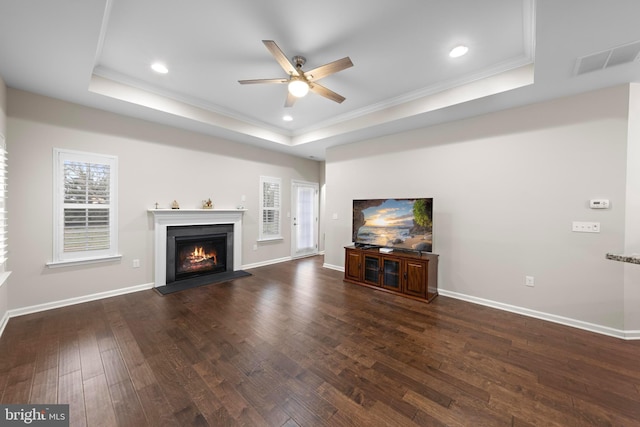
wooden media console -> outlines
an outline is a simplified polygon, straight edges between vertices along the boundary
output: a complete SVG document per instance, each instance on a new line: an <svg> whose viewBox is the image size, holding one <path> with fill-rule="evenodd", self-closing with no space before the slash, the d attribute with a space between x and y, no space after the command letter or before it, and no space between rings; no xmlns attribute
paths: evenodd
<svg viewBox="0 0 640 427"><path fill-rule="evenodd" d="M406 252L397 250L387 253L380 252L379 248L359 248L352 246L345 248L345 274L344 281L400 295L409 298L429 302L437 296L438 255L431 253Z"/></svg>

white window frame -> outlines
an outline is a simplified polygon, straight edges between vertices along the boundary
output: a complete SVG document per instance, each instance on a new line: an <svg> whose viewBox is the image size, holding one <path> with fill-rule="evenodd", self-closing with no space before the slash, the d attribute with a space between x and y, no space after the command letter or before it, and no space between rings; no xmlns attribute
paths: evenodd
<svg viewBox="0 0 640 427"><path fill-rule="evenodd" d="M56 267L89 263L109 261L122 258L118 251L118 225L117 221L118 215L117 203L118 197L117 192L118 158L115 156L54 148L53 163L54 174L53 181L54 210L53 221L53 260L46 265L50 267ZM64 165L66 161L107 165L110 167L109 193L109 203L100 205L100 209L109 209L109 247L105 249L64 252L64 229L65 225L64 216L65 203L64 184L65 172ZM79 208L90 208L90 205L72 205Z"/></svg>
<svg viewBox="0 0 640 427"><path fill-rule="evenodd" d="M282 240L282 215L281 208L283 199L281 178L264 176L260 176L260 192L259 225L259 232L258 241L265 241ZM277 229L275 233L266 231L266 225L271 225L264 220L266 211L275 211L277 218ZM269 203L265 199L265 184L269 184L277 187L278 197L274 201L273 206L264 206Z"/></svg>
<svg viewBox="0 0 640 427"><path fill-rule="evenodd" d="M0 133L0 286L2 286L6 281L11 272L7 270L8 252L8 235L7 212L6 204L7 194L7 171L8 163L6 147L5 136Z"/></svg>

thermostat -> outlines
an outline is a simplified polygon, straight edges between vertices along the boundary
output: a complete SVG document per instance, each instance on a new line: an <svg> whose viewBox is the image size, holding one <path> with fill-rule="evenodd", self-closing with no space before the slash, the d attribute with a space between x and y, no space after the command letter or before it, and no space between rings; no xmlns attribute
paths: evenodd
<svg viewBox="0 0 640 427"><path fill-rule="evenodd" d="M593 209L608 209L610 205L608 199L593 199L591 200L590 201L590 208Z"/></svg>

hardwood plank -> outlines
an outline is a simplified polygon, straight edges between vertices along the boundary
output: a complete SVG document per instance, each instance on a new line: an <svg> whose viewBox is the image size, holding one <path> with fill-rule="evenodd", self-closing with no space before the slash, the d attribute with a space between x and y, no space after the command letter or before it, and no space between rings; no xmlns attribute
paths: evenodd
<svg viewBox="0 0 640 427"><path fill-rule="evenodd" d="M28 363L16 366L7 373L6 383L1 402L8 404L18 404L28 402L29 397L34 376L35 367L33 363Z"/></svg>
<svg viewBox="0 0 640 427"><path fill-rule="evenodd" d="M46 370L43 370L36 372L34 378L28 402L32 404L54 404L58 401L57 397L58 389L58 372L57 365Z"/></svg>
<svg viewBox="0 0 640 427"><path fill-rule="evenodd" d="M85 408L85 402L84 389L82 381L82 375L80 369L60 376L59 375L58 386L58 403L65 404L69 404L69 414L70 424L77 426L86 426L87 422ZM91 401L96 399L95 394L87 397Z"/></svg>
<svg viewBox="0 0 640 427"><path fill-rule="evenodd" d="M83 392L87 426L112 426L116 425L115 408L111 399L105 375L101 374L89 378L83 381Z"/></svg>
<svg viewBox="0 0 640 427"><path fill-rule="evenodd" d="M59 375L61 376L81 370L81 363L79 345L77 334L73 333L69 333L68 335L62 335L59 345Z"/></svg>
<svg viewBox="0 0 640 427"><path fill-rule="evenodd" d="M97 340L94 332L90 330L83 330L78 332L78 344L83 381L96 376L104 374L103 362Z"/></svg>
<svg viewBox="0 0 640 427"><path fill-rule="evenodd" d="M100 353L100 357L108 384L112 385L129 379L129 373L122 359L121 353L115 349L111 349Z"/></svg>
<svg viewBox="0 0 640 427"><path fill-rule="evenodd" d="M160 387L156 383L151 385L135 390L139 399L149 426L164 426L179 427L180 423L174 415L172 406L170 405Z"/></svg>
<svg viewBox="0 0 640 427"><path fill-rule="evenodd" d="M109 386L109 392L118 426L142 426L147 424L145 413L131 381L127 380Z"/></svg>
<svg viewBox="0 0 640 427"><path fill-rule="evenodd" d="M246 400L240 395L232 384L226 380L224 374L217 367L214 363L206 362L202 362L194 366L195 370L204 382L211 390L216 397L225 407L231 416L237 419L242 416L246 416L245 412L255 412ZM253 417L256 419L262 419L256 412ZM261 420L263 424L267 423L263 420Z"/></svg>

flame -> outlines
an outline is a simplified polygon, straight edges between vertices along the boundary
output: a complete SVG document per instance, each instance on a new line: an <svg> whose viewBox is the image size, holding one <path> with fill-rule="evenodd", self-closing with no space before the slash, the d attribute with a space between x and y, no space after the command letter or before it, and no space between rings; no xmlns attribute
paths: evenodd
<svg viewBox="0 0 640 427"><path fill-rule="evenodd" d="M217 263L217 253L214 251L206 254L203 247L195 247L193 252L189 254L189 259L192 263L197 262L201 262L212 259L215 265Z"/></svg>

